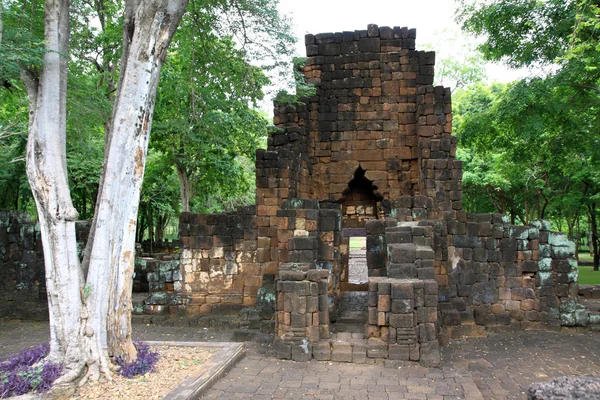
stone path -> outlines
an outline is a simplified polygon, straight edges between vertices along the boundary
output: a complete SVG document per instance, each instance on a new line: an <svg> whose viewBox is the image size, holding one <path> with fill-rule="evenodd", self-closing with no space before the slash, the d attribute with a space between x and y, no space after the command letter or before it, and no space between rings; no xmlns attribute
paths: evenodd
<svg viewBox="0 0 600 400"><path fill-rule="evenodd" d="M472 338L453 342L443 348L442 368L424 368L414 364L387 362L375 365L348 364L331 362L298 363L273 359L263 356L258 345L249 343L247 357L205 395L205 399L344 399L421 399L430 400L471 399L500 400L525 399L527 389L531 383L548 380L563 375L600 375L600 333L574 334L537 331L490 334L488 338ZM24 347L48 340L48 325L43 323L0 323L0 359ZM134 337L143 340L221 341L227 338L228 334L211 332L195 328L134 325Z"/></svg>
<svg viewBox="0 0 600 400"><path fill-rule="evenodd" d="M348 282L357 284L364 283L368 282L368 271L366 253L366 249L362 249L360 250L353 250L349 252L349 271Z"/></svg>
<svg viewBox="0 0 600 400"><path fill-rule="evenodd" d="M263 357L250 347L246 357L225 377L218 382L202 399L210 399L332 399L349 400L372 399L462 399L483 400L473 380L468 376L462 376L451 368L430 369L407 363L400 365L389 364L383 365L371 365L313 361L306 363L276 360Z"/></svg>
<svg viewBox="0 0 600 400"><path fill-rule="evenodd" d="M550 380L556 377L566 375L589 375L600 376L600 333L574 334L540 331L521 331L517 332L490 335L486 338L472 338L455 342L443 348L443 365L450 365L470 374L485 399L524 399L530 383Z"/></svg>

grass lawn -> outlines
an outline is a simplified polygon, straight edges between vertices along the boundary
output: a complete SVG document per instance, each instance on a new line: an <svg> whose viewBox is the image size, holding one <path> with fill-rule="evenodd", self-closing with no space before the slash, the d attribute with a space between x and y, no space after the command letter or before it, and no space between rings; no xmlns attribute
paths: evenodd
<svg viewBox="0 0 600 400"><path fill-rule="evenodd" d="M579 266L579 284L600 284L600 271L593 271L593 266Z"/></svg>
<svg viewBox="0 0 600 400"><path fill-rule="evenodd" d="M600 284L600 271L594 271L592 265L589 265L593 263L593 258L588 251L582 251L580 250L578 259L579 263L579 284ZM588 265L582 267L581 263L587 263Z"/></svg>
<svg viewBox="0 0 600 400"><path fill-rule="evenodd" d="M583 252L580 250L578 258L579 263L593 263L593 257L588 253L590 252Z"/></svg>
<svg viewBox="0 0 600 400"><path fill-rule="evenodd" d="M350 237L349 240L349 246L351 251L356 250L366 250L366 237Z"/></svg>

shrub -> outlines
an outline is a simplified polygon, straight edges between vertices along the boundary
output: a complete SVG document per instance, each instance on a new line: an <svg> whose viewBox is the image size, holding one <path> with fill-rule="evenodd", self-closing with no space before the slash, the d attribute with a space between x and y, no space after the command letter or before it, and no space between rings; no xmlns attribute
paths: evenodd
<svg viewBox="0 0 600 400"><path fill-rule="evenodd" d="M142 375L148 372L153 372L158 361L160 353L151 351L150 347L146 344L140 341L135 341L134 344L137 351L137 356L136 360L130 363L125 362L122 358L118 357L116 358L116 362L121 368L120 373L123 377L130 378L137 375Z"/></svg>
<svg viewBox="0 0 600 400"><path fill-rule="evenodd" d="M49 344L43 344L27 349L23 349L17 354L13 354L5 361L0 363L0 398L4 398L28 393L32 391L44 392L50 389L54 381L61 375L62 369L62 365L43 362L48 353L50 348Z"/></svg>

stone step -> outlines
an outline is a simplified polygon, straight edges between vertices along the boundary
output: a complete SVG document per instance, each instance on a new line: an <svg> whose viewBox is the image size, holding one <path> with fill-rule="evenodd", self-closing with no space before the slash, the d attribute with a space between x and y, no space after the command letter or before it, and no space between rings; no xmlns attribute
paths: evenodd
<svg viewBox="0 0 600 400"><path fill-rule="evenodd" d="M393 243L388 245L388 249L389 261L393 263L414 263L416 260L416 246L411 243Z"/></svg>
<svg viewBox="0 0 600 400"><path fill-rule="evenodd" d="M591 299L600 300L600 285L584 285L580 284L579 287L579 295L585 298L586 299Z"/></svg>
<svg viewBox="0 0 600 400"><path fill-rule="evenodd" d="M368 308L368 292L343 292L341 296L341 313L350 312L366 312Z"/></svg>
<svg viewBox="0 0 600 400"><path fill-rule="evenodd" d="M418 277L417 268L414 263L395 263L389 262L387 268L388 277L398 279L413 279Z"/></svg>
<svg viewBox="0 0 600 400"><path fill-rule="evenodd" d="M596 299L587 299L581 298L580 300L581 304L585 306L586 310L592 312L600 312L600 300Z"/></svg>
<svg viewBox="0 0 600 400"><path fill-rule="evenodd" d="M386 239L388 244L393 244L412 243L413 239L411 229L408 230L386 231Z"/></svg>
<svg viewBox="0 0 600 400"><path fill-rule="evenodd" d="M405 228L409 228L417 226L419 226L420 221L400 221L402 222L398 222L396 226L388 227L386 227L386 231L388 230L392 230Z"/></svg>

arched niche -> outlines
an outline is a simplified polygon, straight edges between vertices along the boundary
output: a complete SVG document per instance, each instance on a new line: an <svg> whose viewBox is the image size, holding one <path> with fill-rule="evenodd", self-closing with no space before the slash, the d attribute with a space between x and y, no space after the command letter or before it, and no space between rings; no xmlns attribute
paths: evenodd
<svg viewBox="0 0 600 400"><path fill-rule="evenodd" d="M366 171L359 165L354 172L353 176L338 202L342 204L343 222L343 228L364 228L366 220L378 218L378 203L384 198L377 192L377 188L372 181L367 178Z"/></svg>

